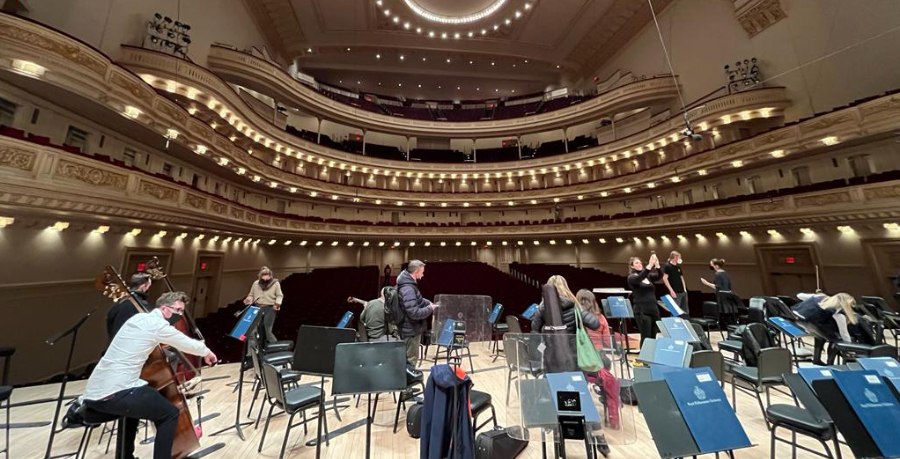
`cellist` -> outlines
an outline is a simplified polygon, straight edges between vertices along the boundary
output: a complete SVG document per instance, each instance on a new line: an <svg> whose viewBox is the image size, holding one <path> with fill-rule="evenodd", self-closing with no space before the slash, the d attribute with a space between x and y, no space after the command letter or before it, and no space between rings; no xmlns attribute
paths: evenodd
<svg viewBox="0 0 900 459"><path fill-rule="evenodd" d="M217 356L202 342L190 338L172 326L184 313L186 295L182 292L169 292L161 295L156 303L156 309L149 312L136 314L124 323L88 380L83 397L87 407L97 412L125 417L124 442L118 442L116 458L133 459L134 443L139 419L147 419L155 424L157 432L154 443L154 459L170 459L178 421L179 410L156 390L140 379L141 371L151 352L160 344L166 344L186 353L204 357L207 364L212 365L217 362ZM118 450L123 443L125 451Z"/></svg>

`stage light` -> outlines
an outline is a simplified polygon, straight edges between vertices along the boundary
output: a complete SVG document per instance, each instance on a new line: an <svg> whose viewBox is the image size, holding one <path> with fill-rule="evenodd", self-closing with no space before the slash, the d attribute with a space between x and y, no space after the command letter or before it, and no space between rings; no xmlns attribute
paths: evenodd
<svg viewBox="0 0 900 459"><path fill-rule="evenodd" d="M550 240L549 243L551 245L556 245L556 241L554 240ZM537 242L536 240L535 242Z"/></svg>
<svg viewBox="0 0 900 459"><path fill-rule="evenodd" d="M269 244L270 246L275 244L276 243L276 239L272 239L268 242L268 246Z"/></svg>
<svg viewBox="0 0 900 459"><path fill-rule="evenodd" d="M624 241L624 239L620 237L615 238L615 240L617 243L623 243Z"/></svg>
<svg viewBox="0 0 900 459"><path fill-rule="evenodd" d="M103 234L109 231L110 228L111 227L103 225L105 226L100 226L94 230L92 232L96 234Z"/></svg>
<svg viewBox="0 0 900 459"><path fill-rule="evenodd" d="M599 242L602 244L606 244L606 242L607 242L605 238L599 238L598 241Z"/></svg>
<svg viewBox="0 0 900 459"><path fill-rule="evenodd" d="M167 235L167 231L163 230L161 230L157 233L156 233L154 237L157 238L162 238L166 236Z"/></svg>
<svg viewBox="0 0 900 459"><path fill-rule="evenodd" d="M800 232L805 235L814 235L815 233L812 229L808 228L800 228Z"/></svg>
<svg viewBox="0 0 900 459"><path fill-rule="evenodd" d="M890 231L900 231L900 224L896 223L884 223L883 226L886 229Z"/></svg>
<svg viewBox="0 0 900 459"><path fill-rule="evenodd" d="M323 245L325 243L322 241L317 241L315 244L316 247L319 247ZM382 245L384 244L382 243L381 243Z"/></svg>
<svg viewBox="0 0 900 459"><path fill-rule="evenodd" d="M182 232L175 238L181 240L185 239L188 235L188 233L184 232ZM239 238L237 242L240 242L242 238Z"/></svg>
<svg viewBox="0 0 900 459"><path fill-rule="evenodd" d="M776 230L774 229L770 229L766 232L771 236L777 236L781 234Z"/></svg>
<svg viewBox="0 0 900 459"><path fill-rule="evenodd" d="M70 223L66 222L58 221L60 222L57 222L49 228L56 231L60 231L60 232L68 228Z"/></svg>
<svg viewBox="0 0 900 459"><path fill-rule="evenodd" d="M851 234L855 232L855 230L850 226L838 226L836 229L842 233L847 234Z"/></svg>

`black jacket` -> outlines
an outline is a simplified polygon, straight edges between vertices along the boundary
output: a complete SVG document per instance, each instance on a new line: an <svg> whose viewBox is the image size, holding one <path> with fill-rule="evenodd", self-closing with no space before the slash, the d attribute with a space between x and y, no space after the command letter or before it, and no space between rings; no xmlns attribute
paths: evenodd
<svg viewBox="0 0 900 459"><path fill-rule="evenodd" d="M637 272L632 272L627 279L628 286L632 292L632 304L635 313L653 315L659 316L659 310L655 293L655 288L653 281L659 278L659 270L651 271L645 268L641 271ZM643 281L649 278L650 282L645 284Z"/></svg>
<svg viewBox="0 0 900 459"><path fill-rule="evenodd" d="M404 270L397 276L397 289L400 296L400 301L406 315L400 325L400 332L401 338L409 338L423 333L426 327L426 319L432 315L431 301L422 298L416 280L412 278L408 271Z"/></svg>
<svg viewBox="0 0 900 459"><path fill-rule="evenodd" d="M840 332L837 323L834 319L834 315L840 310L825 310L818 305L822 298L811 297L792 307L792 311L800 318L800 322L814 333L819 335L829 341L840 341Z"/></svg>
<svg viewBox="0 0 900 459"><path fill-rule="evenodd" d="M577 327L575 312L576 313L575 303L560 297L559 302L567 334L574 334ZM600 323L597 317L588 311L582 310L581 315L582 321L585 327L595 331L600 328ZM540 333L544 324L544 318L545 308L542 300L539 306L539 310L532 319L532 331L536 333Z"/></svg>
<svg viewBox="0 0 900 459"><path fill-rule="evenodd" d="M125 322L133 316L139 313L131 302L126 299L122 299L115 304L110 310L107 315L107 331L110 342ZM151 309L147 301L147 296L144 292L132 291L132 293L139 303L148 311Z"/></svg>

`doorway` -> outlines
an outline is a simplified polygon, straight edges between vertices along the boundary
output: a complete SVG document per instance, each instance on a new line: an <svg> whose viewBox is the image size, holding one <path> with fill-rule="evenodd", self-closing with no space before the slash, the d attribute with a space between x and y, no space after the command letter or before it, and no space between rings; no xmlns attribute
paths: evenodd
<svg viewBox="0 0 900 459"><path fill-rule="evenodd" d="M785 295L793 297L802 292L813 292L818 288L826 290L824 279L817 275L818 260L814 245L810 244L759 244L755 247L762 277L764 291L768 295Z"/></svg>
<svg viewBox="0 0 900 459"><path fill-rule="evenodd" d="M120 274L127 285L132 275L138 272L145 272L148 263L153 257L157 257L160 262L160 266L166 275L170 274L174 251L169 249L126 248L125 258ZM154 302L161 294L169 291L165 278L153 282L150 289L147 294L151 307Z"/></svg>
<svg viewBox="0 0 900 459"><path fill-rule="evenodd" d="M197 257L194 268L194 279L191 297L191 313L196 318L202 318L220 308L218 304L221 274L223 265L224 253L220 252L199 251Z"/></svg>
<svg viewBox="0 0 900 459"><path fill-rule="evenodd" d="M896 278L900 273L900 239L866 239L861 241L868 255L870 265L873 269L873 283L875 287L875 292L884 299L896 311L900 305L900 296L895 296L896 288L894 283Z"/></svg>

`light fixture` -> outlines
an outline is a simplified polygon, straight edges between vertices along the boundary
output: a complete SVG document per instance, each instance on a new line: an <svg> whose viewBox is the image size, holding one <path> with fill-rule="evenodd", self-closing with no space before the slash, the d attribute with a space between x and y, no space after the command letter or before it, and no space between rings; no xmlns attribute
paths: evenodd
<svg viewBox="0 0 900 459"><path fill-rule="evenodd" d="M503 246L507 246L508 244L508 242L504 240L505 241L501 241L501 245Z"/></svg>
<svg viewBox="0 0 900 459"><path fill-rule="evenodd" d="M276 239L271 239L268 243L268 245L273 245L277 242Z"/></svg>
<svg viewBox="0 0 900 459"><path fill-rule="evenodd" d="M127 106L126 105L124 114L128 117L133 119L137 119L142 113L143 112L139 109L135 107L131 106Z"/></svg>
<svg viewBox="0 0 900 459"><path fill-rule="evenodd" d="M167 231L163 230L161 230L153 236L156 238L162 238L166 236L167 235Z"/></svg>
<svg viewBox="0 0 900 459"><path fill-rule="evenodd" d="M778 149L780 150L775 150L770 153L771 156L775 158L780 158L784 157L784 150Z"/></svg>
<svg viewBox="0 0 900 459"><path fill-rule="evenodd" d="M470 244L470 246L476 246L477 244L477 242L475 241L471 241Z"/></svg>
<svg viewBox="0 0 900 459"><path fill-rule="evenodd" d="M883 226L886 229L890 231L900 231L900 224L896 223L884 223Z"/></svg>
<svg viewBox="0 0 900 459"><path fill-rule="evenodd" d="M800 228L800 232L805 235L813 235L815 234L813 230L809 228L805 227L804 228Z"/></svg>
<svg viewBox="0 0 900 459"><path fill-rule="evenodd" d="M636 243L640 243L642 241L637 237L633 237L633 241Z"/></svg>
<svg viewBox="0 0 900 459"><path fill-rule="evenodd" d="M171 129L167 129L166 136L167 139L174 140L178 138L179 133L177 130L173 129L169 128Z"/></svg>
<svg viewBox="0 0 900 459"><path fill-rule="evenodd" d="M383 242L379 242L378 245L378 247L384 247L385 245L385 243Z"/></svg>
<svg viewBox="0 0 900 459"><path fill-rule="evenodd" d="M598 241L599 242L602 244L606 244L606 242L607 242L605 238L599 238Z"/></svg>
<svg viewBox="0 0 900 459"><path fill-rule="evenodd" d="M332 247L337 247L335 246L339 245L339 241L333 241L331 244Z"/></svg>
<svg viewBox="0 0 900 459"><path fill-rule="evenodd" d="M66 222L58 221L53 225L49 228L58 231L62 231L68 228L70 223Z"/></svg>
<svg viewBox="0 0 900 459"><path fill-rule="evenodd" d="M103 234L109 231L110 227L108 226L102 225L104 226L99 226L99 227L92 231L92 233L99 234Z"/></svg>
<svg viewBox="0 0 900 459"><path fill-rule="evenodd" d="M716 232L718 233L715 233L718 238L725 238L727 237L725 233L720 232Z"/></svg>
<svg viewBox="0 0 900 459"><path fill-rule="evenodd" d="M534 243L533 244L536 246L540 245L540 241L536 240L532 242Z"/></svg>
<svg viewBox="0 0 900 459"><path fill-rule="evenodd" d="M181 232L176 238L176 239L181 240L185 239L188 235L189 234L185 232ZM242 239L243 238L239 238L236 242L240 242Z"/></svg>
<svg viewBox="0 0 900 459"><path fill-rule="evenodd" d="M824 145L829 146L835 145L839 143L839 139L835 136L828 136L823 138L822 137L821 141Z"/></svg>
<svg viewBox="0 0 900 459"><path fill-rule="evenodd" d="M194 238L197 240L203 240L205 237L205 235L203 234L199 234Z"/></svg>
<svg viewBox="0 0 900 459"><path fill-rule="evenodd" d="M770 229L766 232L771 236L777 236L781 234L776 230L774 229Z"/></svg>
<svg viewBox="0 0 900 459"><path fill-rule="evenodd" d="M288 240L284 242L284 246L288 246L291 245L292 241L293 240ZM227 242L227 241L228 240L224 241Z"/></svg>
<svg viewBox="0 0 900 459"><path fill-rule="evenodd" d="M683 235L680 234L676 236L679 240L680 241L687 241L687 238Z"/></svg>
<svg viewBox="0 0 900 459"><path fill-rule="evenodd" d="M33 62L17 59L13 59L11 63L11 68L17 72L30 76L39 78L42 77L46 70L45 68Z"/></svg>
<svg viewBox="0 0 900 459"><path fill-rule="evenodd" d="M219 237L218 235L214 236L210 241L210 242L214 242L218 241Z"/></svg>
<svg viewBox="0 0 900 459"><path fill-rule="evenodd" d="M495 0L485 8L479 11L470 14L458 16L447 16L435 13L422 7L415 0L404 0L407 6L415 13L421 17L429 21L438 23L455 25L466 24L479 21L490 16L496 12L506 4L508 0Z"/></svg>
<svg viewBox="0 0 900 459"><path fill-rule="evenodd" d="M731 163L733 167L738 168L743 166L743 161L740 160L736 160Z"/></svg>
<svg viewBox="0 0 900 459"><path fill-rule="evenodd" d="M850 226L843 225L837 227L837 230L841 232L841 233L848 234L854 233L854 229Z"/></svg>
<svg viewBox="0 0 900 459"><path fill-rule="evenodd" d="M416 246L416 242L414 241L410 241L409 243L409 247L414 247Z"/></svg>
<svg viewBox="0 0 900 459"><path fill-rule="evenodd" d="M707 171L704 169L700 169L702 170L698 170L698 175L703 176L707 175Z"/></svg>
<svg viewBox="0 0 900 459"><path fill-rule="evenodd" d="M302 247L304 247L309 243L307 242L309 241L303 240L298 244Z"/></svg>
<svg viewBox="0 0 900 459"><path fill-rule="evenodd" d="M549 242L550 245L556 245L556 241L551 239ZM536 240L535 242L537 242Z"/></svg>
<svg viewBox="0 0 900 459"><path fill-rule="evenodd" d="M460 246L462 245L460 241L456 241L455 246L459 247Z"/></svg>
<svg viewBox="0 0 900 459"><path fill-rule="evenodd" d="M570 239L566 239L565 242L568 245L572 245L573 243L574 242Z"/></svg>
<svg viewBox="0 0 900 459"><path fill-rule="evenodd" d="M207 149L208 148L204 145L197 145L195 148L195 152L200 155L204 155L206 153Z"/></svg>
<svg viewBox="0 0 900 459"><path fill-rule="evenodd" d="M325 243L322 241L317 241L315 244L316 247L319 247L323 245ZM383 245L383 243L380 244Z"/></svg>
<svg viewBox="0 0 900 459"><path fill-rule="evenodd" d="M740 231L739 234L743 237L751 237L751 234L747 231Z"/></svg>
<svg viewBox="0 0 900 459"><path fill-rule="evenodd" d="M11 225L16 221L13 217L0 217L0 228L4 228Z"/></svg>
<svg viewBox="0 0 900 459"><path fill-rule="evenodd" d="M623 243L624 241L624 239L620 237L615 238L615 240L617 243Z"/></svg>
<svg viewBox="0 0 900 459"><path fill-rule="evenodd" d="M363 243L363 247L369 247L370 243L371 242L365 241Z"/></svg>

